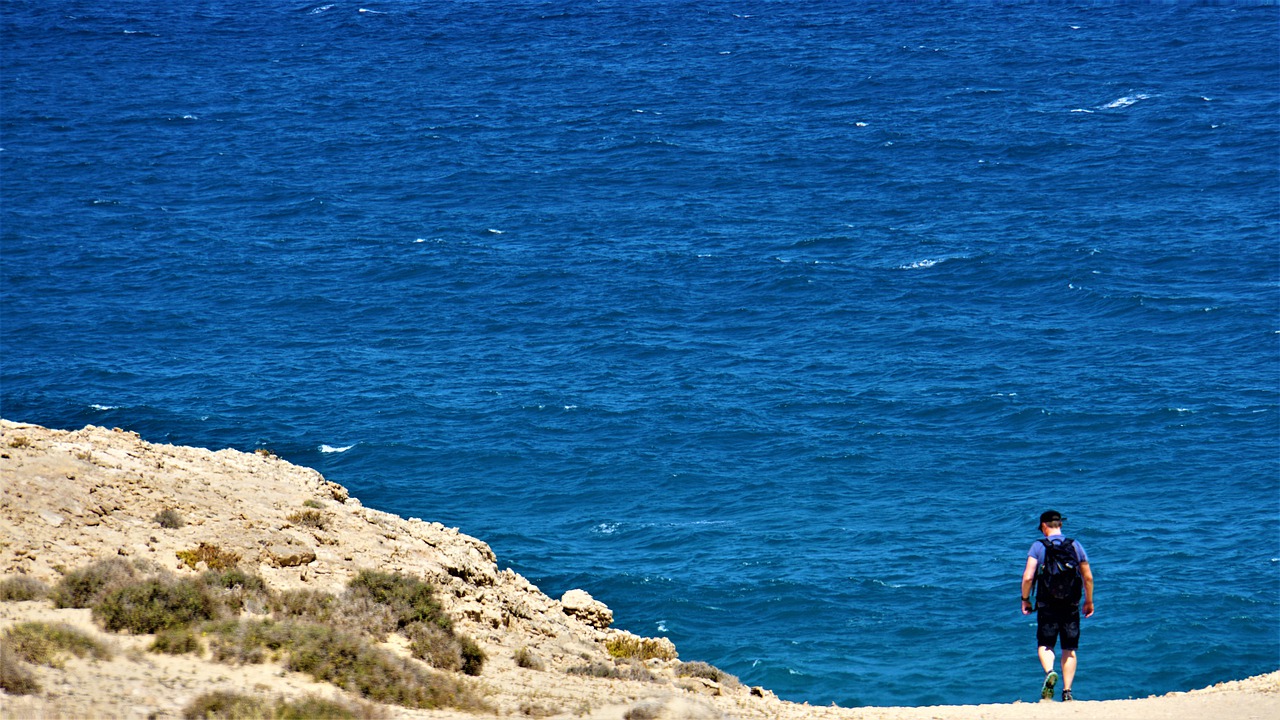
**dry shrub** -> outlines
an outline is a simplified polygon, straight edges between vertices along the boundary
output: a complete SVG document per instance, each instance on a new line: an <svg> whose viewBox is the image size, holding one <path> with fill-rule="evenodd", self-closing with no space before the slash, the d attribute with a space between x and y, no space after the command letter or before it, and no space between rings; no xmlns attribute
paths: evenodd
<svg viewBox="0 0 1280 720"><path fill-rule="evenodd" d="M293 513L286 517L288 521L296 525L301 525L314 528L321 530L326 530L328 526L328 515L320 510L310 508Z"/></svg>
<svg viewBox="0 0 1280 720"><path fill-rule="evenodd" d="M0 601L6 602L40 600L46 598L50 592L47 585L39 580L25 575L19 575L0 581Z"/></svg>
<svg viewBox="0 0 1280 720"><path fill-rule="evenodd" d="M225 718L229 720L375 720L387 717L386 711L366 703L359 704L311 696L293 700L279 698L272 700L262 697L245 695L227 691L214 691L196 698L183 712L183 717L193 720L211 720Z"/></svg>
<svg viewBox="0 0 1280 720"><path fill-rule="evenodd" d="M620 679L650 682L656 681L656 677L638 661L630 660L619 660L612 664L601 662L594 662L573 667L567 670L568 674L599 678Z"/></svg>
<svg viewBox="0 0 1280 720"><path fill-rule="evenodd" d="M185 526L185 521L182 515L175 509L169 508L159 512L153 517L153 521L157 523L160 527L167 529L177 529Z"/></svg>
<svg viewBox="0 0 1280 720"><path fill-rule="evenodd" d="M216 635L213 647L215 659L242 658L249 663L269 655L282 657L287 669L307 673L315 680L334 684L372 701L418 708L451 707L476 710L486 709L476 690L459 679L429 671L413 661L403 659L375 646L364 638L326 626L297 622L252 621L209 625L205 628Z"/></svg>
<svg viewBox="0 0 1280 720"><path fill-rule="evenodd" d="M112 557L72 571L66 574L53 589L51 597L56 608L82 608L91 607L106 594L135 581L140 575L138 570L131 562L119 557Z"/></svg>
<svg viewBox="0 0 1280 720"><path fill-rule="evenodd" d="M271 604L272 595L265 582L260 576L243 570L237 567L225 570L208 570L200 576L200 582L217 592L219 601L232 611L240 611L249 605L255 610L261 610Z"/></svg>
<svg viewBox="0 0 1280 720"><path fill-rule="evenodd" d="M397 618L392 609L362 594L344 593L341 597L325 592L305 589L283 591L272 599L272 611L278 619L298 619L370 636L380 642L386 639L387 634L398 628Z"/></svg>
<svg viewBox="0 0 1280 720"><path fill-rule="evenodd" d="M732 675L713 665L698 661L693 662L682 662L676 668L676 677L686 677L701 678L732 687L736 687L741 684L736 675Z"/></svg>
<svg viewBox="0 0 1280 720"><path fill-rule="evenodd" d="M137 634L147 634L200 621L213 619L217 615L219 607L208 587L194 580L149 579L135 584L125 586L106 594L92 608L94 619L107 630L114 632L126 631Z"/></svg>
<svg viewBox="0 0 1280 720"><path fill-rule="evenodd" d="M85 657L90 656L96 659L109 660L112 654L106 645L72 626L64 623L49 623L32 621L17 624L7 629L3 635L3 642L18 658L29 663L59 668L63 667L67 656Z"/></svg>
<svg viewBox="0 0 1280 720"><path fill-rule="evenodd" d="M39 693L41 688L35 676L27 666L18 658L16 654L9 646L8 642L0 641L0 690L12 695L27 695Z"/></svg>
<svg viewBox="0 0 1280 720"><path fill-rule="evenodd" d="M513 657L515 662L518 667L539 671L545 670L545 663L537 654L527 647L521 647L515 653Z"/></svg>
<svg viewBox="0 0 1280 720"><path fill-rule="evenodd" d="M174 655L178 655L192 653L200 656L203 652L203 645L190 626L183 626L166 629L157 633L153 642L148 649L152 652Z"/></svg>
<svg viewBox="0 0 1280 720"><path fill-rule="evenodd" d="M677 657L672 651L669 643L655 639L625 635L608 639L606 643L607 650L612 657L616 658L644 660L655 659L672 660Z"/></svg>
<svg viewBox="0 0 1280 720"><path fill-rule="evenodd" d="M213 570L225 570L235 567L240 559L240 554L223 550L216 545L200 542L195 548L176 552L176 556L192 569L197 569L198 563L204 562L207 568Z"/></svg>

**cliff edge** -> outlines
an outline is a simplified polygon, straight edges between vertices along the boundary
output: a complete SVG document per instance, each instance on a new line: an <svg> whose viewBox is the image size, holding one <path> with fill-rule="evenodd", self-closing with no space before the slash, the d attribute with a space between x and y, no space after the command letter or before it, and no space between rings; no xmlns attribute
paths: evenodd
<svg viewBox="0 0 1280 720"><path fill-rule="evenodd" d="M1129 717L1211 717L1219 719L1280 716L1280 672L1190 693L1140 700L1045 705L1023 704L936 708L821 708L781 701L766 689L750 687L704 663L685 663L666 638L644 638L612 627L612 613L582 588L553 599L512 570L500 570L488 545L453 528L370 509L312 469L296 466L272 455L146 443L135 433L92 426L70 432L0 420L0 582L21 578L52 589L73 571L113 558L172 580L204 578L220 564L262 579L262 597L315 597L304 590L340 596L364 570L426 581L444 617L434 622L475 646L484 665L463 671L424 661L404 623L371 641L377 652L420 672L446 675L476 701L470 707L382 701L348 681L339 686L288 662L288 651L274 650L252 660L220 658L209 630L187 653L155 652L151 633L107 632L96 609L58 606L48 597L0 602L0 634L20 626L46 628L66 623L109 649L100 657L68 655L43 664L20 663L40 689L26 694L0 693L0 716L17 718L94 717L144 718L183 717L199 699L215 692L252 696L275 702L331 697L370 717L411 718L533 717L676 718ZM270 600L237 605L239 621L272 628Z"/></svg>

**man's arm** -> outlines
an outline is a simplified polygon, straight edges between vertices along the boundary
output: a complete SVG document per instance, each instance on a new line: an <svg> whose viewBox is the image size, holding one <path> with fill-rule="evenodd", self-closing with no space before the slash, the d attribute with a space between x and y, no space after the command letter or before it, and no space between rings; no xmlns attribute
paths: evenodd
<svg viewBox="0 0 1280 720"><path fill-rule="evenodd" d="M1078 565L1083 583L1084 595L1084 602L1081 608L1085 617L1090 617L1094 612L1093 592L1094 586L1094 580L1089 562L1083 562Z"/></svg>
<svg viewBox="0 0 1280 720"><path fill-rule="evenodd" d="M1035 579L1037 566L1038 564L1036 558L1029 556L1027 562L1021 582L1021 591L1022 603L1021 607L1023 615L1029 615L1032 609L1029 599L1032 585ZM1090 580L1088 587L1091 589L1092 585Z"/></svg>

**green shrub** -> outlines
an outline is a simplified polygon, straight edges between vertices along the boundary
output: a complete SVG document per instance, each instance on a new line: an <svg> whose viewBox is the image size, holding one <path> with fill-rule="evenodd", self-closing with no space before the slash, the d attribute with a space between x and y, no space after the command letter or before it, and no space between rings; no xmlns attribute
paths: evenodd
<svg viewBox="0 0 1280 720"><path fill-rule="evenodd" d="M398 629L416 622L435 624L447 630L452 628L452 622L435 598L432 586L417 578L400 574L363 570L348 583L348 595L352 598L367 597L375 602L389 607L395 615Z"/></svg>
<svg viewBox="0 0 1280 720"><path fill-rule="evenodd" d="M217 605L207 587L194 580L186 579L175 581L152 579L113 590L93 606L93 618L107 630L114 632L127 631L137 634L145 634L214 618L217 612Z"/></svg>
<svg viewBox="0 0 1280 720"><path fill-rule="evenodd" d="M240 554L223 550L216 545L201 542L194 548L175 552L176 556L192 569L196 569L199 562L204 562L207 568L213 570L223 570L235 567L240 559Z"/></svg>
<svg viewBox="0 0 1280 720"><path fill-rule="evenodd" d="M90 656L96 659L110 659L112 653L104 644L72 626L64 623L49 623L32 621L20 623L7 629L0 640L20 659L30 663L58 668L62 668L67 654L83 657Z"/></svg>
<svg viewBox="0 0 1280 720"><path fill-rule="evenodd" d="M46 598L50 592L47 585L39 580L25 575L20 575L0 581L0 601L7 602L38 600Z"/></svg>
<svg viewBox="0 0 1280 720"><path fill-rule="evenodd" d="M41 688L35 676L16 655L10 648L8 642L0 642L0 688L10 695L26 695L39 693Z"/></svg>
<svg viewBox="0 0 1280 720"><path fill-rule="evenodd" d="M178 655L190 653L199 655L203 653L203 646L200 640L190 626L181 626L158 631L153 642L148 649L152 652L174 655Z"/></svg>
<svg viewBox="0 0 1280 720"><path fill-rule="evenodd" d="M287 520L293 524L311 527L322 530L328 529L328 518L327 514L315 509L308 509L296 512L288 516Z"/></svg>
<svg viewBox="0 0 1280 720"><path fill-rule="evenodd" d="M310 498L303 502L304 507L316 509L323 509L324 505L322 502L314 498Z"/></svg>
<svg viewBox="0 0 1280 720"><path fill-rule="evenodd" d="M169 508L156 514L152 519L161 527L167 529L177 529L185 526L185 521L181 514L175 509Z"/></svg>
<svg viewBox="0 0 1280 720"><path fill-rule="evenodd" d="M55 608L84 608L91 607L105 594L133 582L140 574L133 564L120 557L112 557L67 573L54 588L51 595Z"/></svg>

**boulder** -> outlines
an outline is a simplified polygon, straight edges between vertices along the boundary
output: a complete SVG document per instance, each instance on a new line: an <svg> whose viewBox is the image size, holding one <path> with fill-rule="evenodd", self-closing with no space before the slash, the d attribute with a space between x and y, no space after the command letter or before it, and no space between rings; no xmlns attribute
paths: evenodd
<svg viewBox="0 0 1280 720"><path fill-rule="evenodd" d="M579 589L571 589L562 596L561 601L565 613L581 620L587 624L600 629L607 629L613 621L613 612L603 603L596 600L586 591Z"/></svg>

